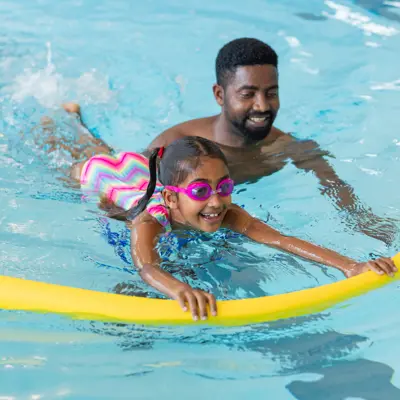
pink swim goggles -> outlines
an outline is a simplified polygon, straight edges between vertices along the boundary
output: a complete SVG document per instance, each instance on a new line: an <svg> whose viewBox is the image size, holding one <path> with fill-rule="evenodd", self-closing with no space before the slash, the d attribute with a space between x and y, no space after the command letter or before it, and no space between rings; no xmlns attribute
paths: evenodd
<svg viewBox="0 0 400 400"><path fill-rule="evenodd" d="M193 200L200 201L204 201L209 199L212 195L217 194L222 197L226 197L232 194L234 187L234 183L232 179L227 178L220 181L217 186L215 192L208 183L204 182L196 182L191 184L186 187L188 188L183 188L172 186L165 186L166 189L176 192L183 193Z"/></svg>

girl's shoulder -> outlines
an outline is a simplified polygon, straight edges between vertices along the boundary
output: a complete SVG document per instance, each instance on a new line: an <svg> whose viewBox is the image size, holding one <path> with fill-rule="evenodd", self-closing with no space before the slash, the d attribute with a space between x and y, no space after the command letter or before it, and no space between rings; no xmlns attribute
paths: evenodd
<svg viewBox="0 0 400 400"><path fill-rule="evenodd" d="M139 227L140 226L146 226L150 229L153 230L155 229L160 231L160 233L164 233L168 230L167 227L162 224L159 219L158 219L146 210L145 210L134 219L130 221L126 221L126 224L128 228L132 230Z"/></svg>
<svg viewBox="0 0 400 400"><path fill-rule="evenodd" d="M235 204L231 204L228 209L223 220L222 225L223 228L226 228L239 232L245 231L246 227L252 218L249 213L241 207Z"/></svg>

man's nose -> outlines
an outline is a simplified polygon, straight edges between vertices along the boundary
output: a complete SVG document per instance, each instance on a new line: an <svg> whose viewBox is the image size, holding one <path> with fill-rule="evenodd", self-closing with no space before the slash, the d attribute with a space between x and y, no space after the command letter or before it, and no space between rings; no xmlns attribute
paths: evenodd
<svg viewBox="0 0 400 400"><path fill-rule="evenodd" d="M253 107L254 110L261 113L264 113L270 110L270 104L266 95L260 93L256 96L256 100Z"/></svg>

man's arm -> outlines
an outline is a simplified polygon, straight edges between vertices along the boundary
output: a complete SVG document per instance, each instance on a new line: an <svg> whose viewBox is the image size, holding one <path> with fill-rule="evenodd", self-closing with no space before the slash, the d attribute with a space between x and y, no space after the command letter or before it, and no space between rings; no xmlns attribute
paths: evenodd
<svg viewBox="0 0 400 400"><path fill-rule="evenodd" d="M349 219L356 223L358 229L363 233L369 236L382 241L388 245L392 242L397 231L397 229L392 220L379 217L374 214L370 208L365 206L355 194L353 188L339 177L335 171L325 158L326 156L333 157L329 152L321 150L318 144L312 140L300 141L292 137L290 155L296 167L308 172L312 171L319 180L321 193L326 195L330 198L337 209L347 211Z"/></svg>

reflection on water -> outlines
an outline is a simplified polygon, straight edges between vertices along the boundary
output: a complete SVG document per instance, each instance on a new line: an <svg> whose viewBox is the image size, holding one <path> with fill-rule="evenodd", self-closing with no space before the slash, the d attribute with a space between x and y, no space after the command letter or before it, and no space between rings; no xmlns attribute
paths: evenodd
<svg viewBox="0 0 400 400"><path fill-rule="evenodd" d="M364 8L370 12L388 19L393 21L400 22L400 4L398 1L376 0L354 0L354 3L359 6Z"/></svg>
<svg viewBox="0 0 400 400"><path fill-rule="evenodd" d="M400 2L396 1L376 0L353 0L355 5L363 8L369 12L380 16L392 21L399 23L400 21ZM310 12L296 12L295 14L299 17L308 21L313 21L315 22L324 21L327 19L327 15L318 14ZM331 2L332 5L336 4L340 7L342 7L343 2L338 1L336 2Z"/></svg>
<svg viewBox="0 0 400 400"><path fill-rule="evenodd" d="M341 400L349 398L358 398L366 400L399 400L400 390L391 383L394 370L386 364L365 359L362 354L372 343L367 337L354 334L344 334L322 327L328 315L315 315L290 320L239 328L198 328L194 327L156 328L149 328L119 324L88 323L85 327L81 325L80 330L114 337L119 347L133 355L138 351L148 351L155 350L164 344L201 348L207 356L203 358L193 359L180 353L166 361L136 365L133 374L138 375L153 372L160 368L171 368L206 379L226 381L231 380L258 379L280 376L287 380L286 388L297 400ZM215 359L211 354L214 346L231 350L232 356L226 355ZM242 361L236 362L233 356L239 351L243 352ZM256 357L249 363L246 356L252 354Z"/></svg>
<svg viewBox="0 0 400 400"><path fill-rule="evenodd" d="M330 366L323 368L310 368L307 372L315 373L323 375L319 380L312 382L307 382L296 380L287 385L287 389L299 400L342 400L348 398L353 398L367 400L396 400L400 398L400 390L394 386L391 382L394 370L385 364L364 359L355 360L335 361Z"/></svg>

